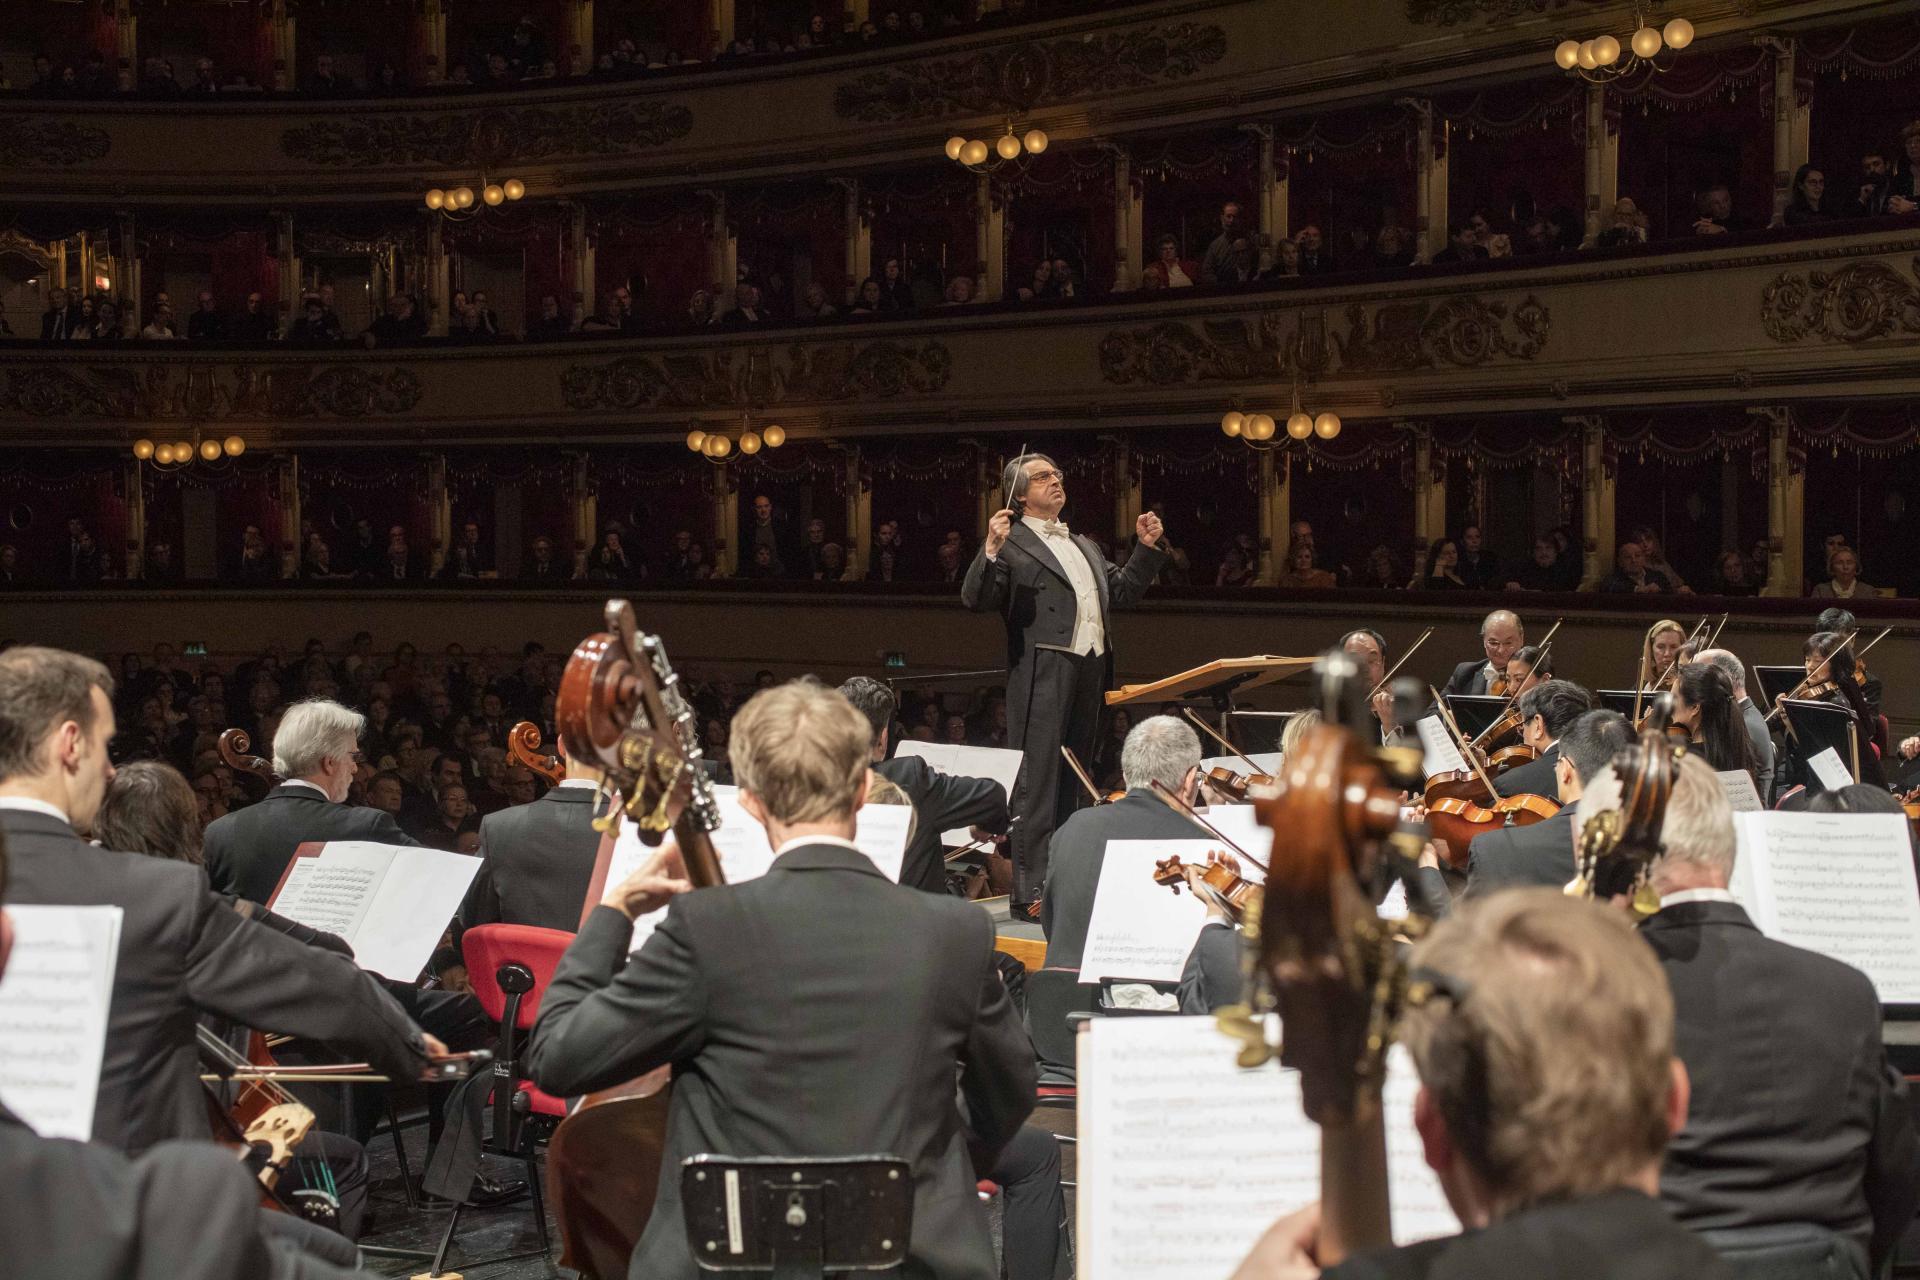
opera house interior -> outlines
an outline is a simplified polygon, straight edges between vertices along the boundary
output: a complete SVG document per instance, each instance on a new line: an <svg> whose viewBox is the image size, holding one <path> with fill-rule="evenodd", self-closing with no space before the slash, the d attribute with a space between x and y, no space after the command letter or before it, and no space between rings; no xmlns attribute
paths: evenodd
<svg viewBox="0 0 1920 1280"><path fill-rule="evenodd" d="M338 0L7 0L0 39L0 1273L33 1277L842 1275L1087 1280L1416 1276L1920 1277L1920 1153L1907 1089L1920 1072L1920 701L1920 507L1920 10L1905 0Z"/></svg>

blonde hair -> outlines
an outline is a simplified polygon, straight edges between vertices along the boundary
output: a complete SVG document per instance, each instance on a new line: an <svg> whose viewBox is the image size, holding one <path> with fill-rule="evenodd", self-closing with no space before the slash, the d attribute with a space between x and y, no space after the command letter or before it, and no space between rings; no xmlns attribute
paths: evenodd
<svg viewBox="0 0 1920 1280"><path fill-rule="evenodd" d="M1643 656L1647 667L1645 679L1651 680L1662 674L1654 658L1654 641L1660 635L1670 631L1679 634L1684 642L1688 630L1677 621L1670 619L1662 619L1653 624L1643 637Z"/></svg>
<svg viewBox="0 0 1920 1280"><path fill-rule="evenodd" d="M1299 742L1312 728L1320 723L1322 718L1320 712L1315 709L1307 709L1298 712L1289 718L1282 731L1280 742L1280 749L1283 758L1290 754Z"/></svg>
<svg viewBox="0 0 1920 1280"><path fill-rule="evenodd" d="M1430 977L1441 994L1413 1006L1403 1020L1402 1036L1463 1160L1484 1183L1499 1215L1545 1201L1591 1195L1620 1186L1659 1159L1667 1143L1673 1048L1673 1001L1654 953L1637 937L1624 913L1547 888L1510 890L1475 901L1435 928L1411 955L1415 978Z"/></svg>
<svg viewBox="0 0 1920 1280"><path fill-rule="evenodd" d="M728 752L737 785L757 796L771 818L786 825L852 818L869 763L872 732L867 719L845 696L808 678L763 690L749 699L732 721Z"/></svg>

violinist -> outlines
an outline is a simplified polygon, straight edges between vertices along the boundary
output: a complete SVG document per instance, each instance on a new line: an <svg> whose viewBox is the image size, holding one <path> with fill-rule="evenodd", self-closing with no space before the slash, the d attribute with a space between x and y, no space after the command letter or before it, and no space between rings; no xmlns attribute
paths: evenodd
<svg viewBox="0 0 1920 1280"><path fill-rule="evenodd" d="M1803 646L1803 658L1811 684L1803 693L1802 700L1825 702L1847 708L1851 712L1860 773L1859 781L1882 789L1886 787L1885 776L1873 743L1873 731L1878 719L1868 706L1856 675L1853 652L1845 633L1821 632L1810 637Z"/></svg>
<svg viewBox="0 0 1920 1280"><path fill-rule="evenodd" d="M1609 710L1592 710L1577 716L1559 737L1555 774L1555 793L1562 807L1556 815L1531 825L1492 830L1471 840L1465 894L1471 898L1504 888L1535 885L1562 888L1575 874L1574 823L1585 784L1612 760L1632 738L1625 716ZM1431 843L1420 859L1421 898L1429 902L1445 902L1437 851Z"/></svg>
<svg viewBox="0 0 1920 1280"><path fill-rule="evenodd" d="M1536 752L1535 760L1510 768L1493 779L1495 793L1502 796L1530 794L1557 797L1558 742L1570 724L1593 708L1588 691L1571 682L1549 679L1520 694L1516 709L1520 719L1523 744Z"/></svg>
<svg viewBox="0 0 1920 1280"><path fill-rule="evenodd" d="M1654 691L1654 682L1669 677L1679 661L1682 649L1687 639L1686 629L1672 619L1663 619L1653 624L1644 638L1642 660L1640 670L1645 672L1646 687L1649 692Z"/></svg>
<svg viewBox="0 0 1920 1280"><path fill-rule="evenodd" d="M1731 1270L1707 1243L1674 1223L1657 1199L1663 1149L1687 1117L1688 1077L1675 1057L1673 1005L1653 956L1616 911L1543 888L1494 895L1441 922L1414 949L1409 963L1431 991L1405 1012L1400 1029L1421 1082L1412 1117L1426 1160L1465 1229L1460 1235L1356 1255L1322 1273L1314 1259L1321 1231L1317 1205L1278 1221L1256 1244L1232 1280L1420 1280L1427 1276L1506 1280L1578 1277L1582 1280L1726 1280Z"/></svg>
<svg viewBox="0 0 1920 1280"><path fill-rule="evenodd" d="M1503 608L1487 614L1480 627L1484 657L1458 664L1441 693L1480 696L1507 692L1505 685L1509 660L1525 643L1524 626L1516 614Z"/></svg>
<svg viewBox="0 0 1920 1280"><path fill-rule="evenodd" d="M1803 1224L1826 1236L1824 1259L1808 1258L1804 1272L1839 1277L1885 1274L1889 1255L1920 1201L1914 1132L1907 1089L1887 1060L1881 1041L1882 1007L1870 981L1847 965L1763 936L1730 892L1737 844L1732 814L1719 783L1699 758L1683 759L1662 819L1663 849L1649 870L1661 908L1640 926L1668 981L1675 1005L1677 1051L1694 1086L1685 1125L1669 1145L1661 1178L1661 1200L1683 1226L1714 1234L1717 1245L1737 1248L1743 1234L1777 1233L1783 1224ZM1588 791L1592 813L1619 808L1620 783L1608 769Z"/></svg>
<svg viewBox="0 0 1920 1280"><path fill-rule="evenodd" d="M562 960L543 1000L528 1052L531 1075L542 1089L568 1097L608 1088L663 1065L673 1067L664 1168L652 1213L628 1269L636 1280L697 1276L680 1201L680 1163L696 1153L799 1158L894 1152L909 1160L915 1189L907 1273L986 1280L997 1272L968 1148L994 1153L1015 1137L1033 1105L1036 1078L1031 1044L995 967L992 922L972 904L894 884L855 845L856 814L868 795L872 730L866 718L840 693L807 680L757 692L733 720L729 750L743 808L763 825L775 859L757 880L692 890L678 847L669 842L595 906ZM666 908L645 945L629 956L633 918Z"/></svg>
<svg viewBox="0 0 1920 1280"><path fill-rule="evenodd" d="M1079 969L1108 841L1116 839L1192 839L1197 831L1191 821L1162 799L1153 788L1156 781L1190 804L1194 802L1202 757L1199 739L1192 727L1178 718L1163 715L1144 718L1129 731L1120 755L1126 793L1113 803L1083 808L1072 815L1053 835L1040 919L1048 942L1045 965L1049 969Z"/></svg>
<svg viewBox="0 0 1920 1280"><path fill-rule="evenodd" d="M1351 631L1341 638L1341 649L1355 657L1359 664L1361 677L1371 690L1381 685L1388 669L1387 646L1385 639L1378 631L1364 628ZM1371 699L1370 710L1379 725L1380 745L1397 746L1406 744L1410 728L1398 723L1395 715L1393 695L1389 689L1378 688Z"/></svg>
<svg viewBox="0 0 1920 1280"><path fill-rule="evenodd" d="M1554 672L1551 648L1543 649L1533 645L1521 645L1507 661L1505 669L1505 696L1515 697L1553 678Z"/></svg>
<svg viewBox="0 0 1920 1280"><path fill-rule="evenodd" d="M1756 784L1763 805L1770 805L1775 774L1775 748L1764 714L1755 704L1747 692L1745 666L1737 656L1725 649L1707 649L1699 652L1696 661L1713 665L1721 671L1734 691L1735 703L1740 712L1749 741Z"/></svg>
<svg viewBox="0 0 1920 1280"><path fill-rule="evenodd" d="M1688 731L1695 753L1717 772L1743 771L1753 778L1757 790L1760 782L1745 721L1740 712L1731 683L1719 666L1703 662L1683 663L1673 677L1674 705L1672 723Z"/></svg>
<svg viewBox="0 0 1920 1280"><path fill-rule="evenodd" d="M40 1137L0 1101L0 1233L6 1274L67 1280L169 1280L246 1280L298 1274L304 1280L341 1280L364 1273L330 1265L310 1255L296 1255L289 1241L268 1234L258 1186L231 1152L207 1142L165 1141L133 1159L103 1143ZM4 975L15 935L4 906L9 898L7 841L0 835L0 980Z"/></svg>
<svg viewBox="0 0 1920 1280"><path fill-rule="evenodd" d="M1241 935L1220 898L1193 888L1196 897L1207 905L1207 916L1184 965L1177 992L1181 1014L1209 1014L1226 1005L1241 1002L1244 988ZM1205 866L1191 865L1184 868L1190 888L1199 884L1205 873ZM1209 852L1209 863L1223 863L1238 871L1238 860L1228 853Z"/></svg>
<svg viewBox="0 0 1920 1280"><path fill-rule="evenodd" d="M1837 606L1823 610L1816 620L1815 630L1849 634L1857 631L1859 624L1855 616L1850 610ZM1883 686L1882 681L1867 670L1864 660L1858 660L1856 664L1856 681L1860 686L1866 703L1874 715L1878 715L1882 706Z"/></svg>
<svg viewBox="0 0 1920 1280"><path fill-rule="evenodd" d="M115 730L111 674L94 660L50 648L21 646L0 654L0 829L12 853L15 903L118 905L124 913L94 1130L95 1139L136 1153L166 1138L206 1135L206 1117L194 1025L202 1012L344 1048L367 1057L378 1072L402 1080L418 1079L444 1046L415 1026L375 978L346 959L244 919L210 890L204 871L190 865L94 848L76 833L92 828L113 769L105 749Z"/></svg>

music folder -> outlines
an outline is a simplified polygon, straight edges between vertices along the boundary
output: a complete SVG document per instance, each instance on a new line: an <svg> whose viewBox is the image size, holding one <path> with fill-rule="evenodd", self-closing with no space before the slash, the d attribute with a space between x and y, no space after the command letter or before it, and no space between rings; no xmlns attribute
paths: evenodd
<svg viewBox="0 0 1920 1280"><path fill-rule="evenodd" d="M1659 695L1655 691L1638 694L1633 690L1603 689L1594 691L1600 707L1618 712L1632 721L1635 715L1636 701L1643 716Z"/></svg>
<svg viewBox="0 0 1920 1280"><path fill-rule="evenodd" d="M1803 664L1790 665L1754 665L1751 669L1758 687L1758 696L1754 699L1765 711L1773 706L1777 698L1789 695L1807 678L1807 672Z"/></svg>
<svg viewBox="0 0 1920 1280"><path fill-rule="evenodd" d="M1832 750L1855 782L1859 779L1860 763L1858 759L1853 713L1846 707L1827 702L1791 699L1783 703L1783 718L1792 728L1785 741L1788 752L1802 761L1808 761L1828 750ZM1816 771L1808 769L1805 781L1811 791L1834 789L1819 777Z"/></svg>
<svg viewBox="0 0 1920 1280"><path fill-rule="evenodd" d="M267 905L276 912L308 927L340 935L353 949L358 967L409 984L419 977L482 866L479 857L417 846L392 846L363 841L303 842L297 849Z"/></svg>

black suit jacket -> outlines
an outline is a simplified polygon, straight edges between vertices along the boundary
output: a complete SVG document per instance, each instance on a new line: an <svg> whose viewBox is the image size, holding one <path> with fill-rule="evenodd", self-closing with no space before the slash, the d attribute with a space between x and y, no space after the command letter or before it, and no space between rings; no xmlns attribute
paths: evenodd
<svg viewBox="0 0 1920 1280"><path fill-rule="evenodd" d="M194 1026L203 1011L249 1026L324 1041L364 1054L383 1072L411 1079L425 1066L418 1030L373 978L347 959L242 918L210 890L202 869L183 863L95 848L54 817L0 808L0 824L10 856L9 903L117 906L124 912L94 1129L95 1140L137 1153L163 1139L208 1136Z"/></svg>
<svg viewBox="0 0 1920 1280"><path fill-rule="evenodd" d="M1446 1238L1358 1255L1324 1273L1325 1280L1548 1280L1729 1280L1733 1273L1709 1245L1673 1222L1661 1205L1640 1192L1622 1189L1574 1201L1551 1203L1524 1210L1481 1229Z"/></svg>
<svg viewBox="0 0 1920 1280"><path fill-rule="evenodd" d="M1005 833L1010 822L1006 794L995 780L939 774L918 756L898 756L875 764L872 770L901 788L909 800L915 813L899 884L943 894L947 892L942 834L946 830L976 825L995 834Z"/></svg>
<svg viewBox="0 0 1920 1280"><path fill-rule="evenodd" d="M99 1144L42 1138L0 1104L0 1239L6 1240L6 1274L67 1280L252 1280L279 1273L260 1225L260 1188L228 1150L203 1141L165 1144L134 1160ZM310 1258L301 1258L302 1280L330 1280L355 1275Z"/></svg>
<svg viewBox="0 0 1920 1280"><path fill-rule="evenodd" d="M496 922L573 932L577 931L602 835L591 827L595 790L583 787L556 787L533 803L506 808L484 818L480 825L480 868L460 915L465 928Z"/></svg>
<svg viewBox="0 0 1920 1280"><path fill-rule="evenodd" d="M1049 847L1046 879L1041 898L1041 922L1048 941L1045 966L1049 968L1080 968L1090 917L1108 841L1116 839L1191 839L1205 833L1149 789L1134 788L1116 802L1077 810L1054 832Z"/></svg>
<svg viewBox="0 0 1920 1280"><path fill-rule="evenodd" d="M992 923L978 906L894 885L862 854L840 845L817 844L789 850L758 880L695 891L674 899L655 933L631 960L627 918L607 906L596 907L563 959L542 1004L528 1059L534 1079L548 1092L571 1096L610 1086L662 1065L674 1066L665 1167L654 1211L629 1267L635 1280L696 1276L681 1209L677 1171L684 1158L701 1152L746 1156L824 1156L888 1152L909 1160L916 1186L907 1274L990 1280L997 1274L956 1099L957 1068L976 1140L995 1151L1013 1136L1034 1104L1034 1052L994 965Z"/></svg>
<svg viewBox="0 0 1920 1280"><path fill-rule="evenodd" d="M217 819L205 831L204 848L207 872L215 889L264 904L272 895L300 843L359 840L383 844L412 846L421 843L405 833L390 815L378 809L332 803L312 788L282 783L258 802Z"/></svg>
<svg viewBox="0 0 1920 1280"><path fill-rule="evenodd" d="M1034 682L1036 651L1044 648L1065 649L1071 644L1077 615L1075 594L1055 551L1067 552L1066 544L1055 540L1052 547L1042 546L1043 538L1017 520L996 558L988 560L983 546L970 564L962 584L961 601L970 611L1000 613L1006 626L1009 667L1007 685L1010 742L1017 747L1024 741ZM1124 568L1108 563L1089 538L1074 534L1070 543L1085 557L1100 592L1100 616L1106 640L1105 677L1110 685L1113 666L1112 609L1138 601L1158 574L1167 558L1160 550L1136 543Z"/></svg>
<svg viewBox="0 0 1920 1280"><path fill-rule="evenodd" d="M1191 1015L1209 1014L1223 1006L1238 1003L1243 999L1244 980L1241 962L1242 940L1238 931L1224 921L1211 919L1201 929L1185 963L1177 990L1180 1013Z"/></svg>
<svg viewBox="0 0 1920 1280"><path fill-rule="evenodd" d="M1558 794L1555 766L1558 760L1557 743L1548 748L1537 760L1513 768L1493 780L1494 790L1500 796L1531 794L1555 800Z"/></svg>
<svg viewBox="0 0 1920 1280"><path fill-rule="evenodd" d="M1442 690L1443 694L1482 696L1487 694L1489 685L1487 660L1483 657L1458 664Z"/></svg>
<svg viewBox="0 0 1920 1280"><path fill-rule="evenodd" d="M1850 965L1764 937L1738 904L1700 901L1666 908L1643 923L1642 932L1666 970L1676 1007L1676 1051L1687 1067L1693 1090L1686 1125L1669 1145L1662 1178L1662 1198L1683 1224L1699 1230L1810 1222L1852 1239L1870 1252L1876 1270L1916 1210L1915 1132L1905 1084L1887 1063L1881 1040L1882 1009L1870 980Z"/></svg>
<svg viewBox="0 0 1920 1280"><path fill-rule="evenodd" d="M1508 887L1543 886L1562 889L1572 878L1575 871L1572 822L1575 805L1566 805L1555 816L1529 826L1498 829L1479 836L1470 843L1467 892L1477 895Z"/></svg>

